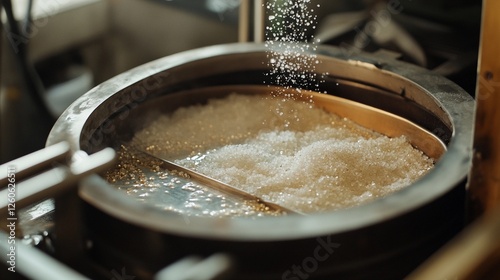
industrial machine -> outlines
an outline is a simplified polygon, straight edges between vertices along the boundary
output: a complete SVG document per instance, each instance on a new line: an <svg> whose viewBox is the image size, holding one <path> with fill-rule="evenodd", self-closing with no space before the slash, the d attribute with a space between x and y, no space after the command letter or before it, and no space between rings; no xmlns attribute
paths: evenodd
<svg viewBox="0 0 500 280"><path fill-rule="evenodd" d="M301 89L332 97L319 101L325 108L389 136L407 136L410 142L435 159L436 164L430 172L401 191L353 208L318 213L253 219L195 217L163 210L132 199L103 178L102 174L116 164L116 150L146 124L151 111L168 113L183 106L202 103L211 98L224 96L234 91L259 95L270 86L283 87L265 75L271 70L266 33L271 22L265 1L204 1L124 1L105 5L119 19L128 15L124 5L145 9L173 9L187 17L201 18L199 23L217 21L206 26L208 30L230 32L217 37L217 43L207 39L181 51L174 48L155 59L142 54L116 63L117 74L92 71L96 86L80 96L56 117L49 107L37 108L37 116L52 129L35 134L44 139L45 148L1 165L0 183L6 186L1 192L8 200L2 204L2 216L8 222L2 233L1 252L5 267L1 274L12 278L67 279L271 279L400 279L406 277L425 280L430 274L444 278L488 279L497 274L499 240L494 233L497 226L498 190L495 179L496 162L494 101L497 90L497 63L491 57L497 41L483 38L494 38L500 25L489 12L496 10L494 1L432 1L431 7L411 1L302 1L317 7L317 27L304 35L305 42L287 42L272 50L279 55L288 55L290 45L315 45L297 56L313 56L319 63L313 71L320 81ZM87 65L74 71L82 82L88 69L93 69L92 56L100 53L88 45L84 52L64 56L73 64ZM44 77L39 71L51 63L32 68L26 50L21 50L22 57L15 56L25 79ZM23 91L17 88L3 88L1 110L10 110L12 103ZM120 43L126 41L119 31L136 31L132 26L107 30ZM40 94L45 88L32 80L25 92ZM2 131L14 131L8 119L0 119ZM2 145L13 145L12 136L2 133ZM36 101L39 95L32 95L26 104L46 104L46 100ZM15 32L13 14L6 33ZM131 54L125 46L119 46L120 54ZM144 49L154 52L154 48L145 43ZM122 68L133 64L142 64L131 69ZM139 39L130 45L141 46ZM190 36L175 38L181 42ZM288 1L274 1L278 6ZM473 253L459 254L462 249ZM285 23L290 14L282 16Z"/></svg>

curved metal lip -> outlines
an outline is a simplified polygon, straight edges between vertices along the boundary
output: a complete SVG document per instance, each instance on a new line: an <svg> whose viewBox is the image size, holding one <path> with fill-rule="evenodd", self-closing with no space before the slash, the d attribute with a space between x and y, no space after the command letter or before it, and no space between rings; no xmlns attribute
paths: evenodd
<svg viewBox="0 0 500 280"><path fill-rule="evenodd" d="M421 179L410 186L390 195L356 207L306 216L288 216L276 218L272 217L252 220L235 218L231 219L212 219L181 216L156 210L131 199L108 185L104 184L98 175L83 183L80 189L80 196L89 203L108 214L127 222L161 232L202 238L244 241L265 241L310 238L359 229L395 218L423 206L448 192L465 178L470 167L472 138L472 127L474 100L461 88L443 77L438 76L425 69L402 62L380 58L367 54L351 55L335 47L319 46L317 54L354 64L358 67L369 68L382 71L413 84L432 94L449 116L453 124L453 133L447 147L447 151L431 171ZM46 144L51 145L63 140L69 141L74 148L79 149L81 133L86 121L103 102L117 92L154 74L187 63L215 56L253 52L265 52L266 48L263 44L247 43L235 43L207 47L184 52L162 58L140 66L114 77L89 91L66 109L57 121L50 133Z"/></svg>

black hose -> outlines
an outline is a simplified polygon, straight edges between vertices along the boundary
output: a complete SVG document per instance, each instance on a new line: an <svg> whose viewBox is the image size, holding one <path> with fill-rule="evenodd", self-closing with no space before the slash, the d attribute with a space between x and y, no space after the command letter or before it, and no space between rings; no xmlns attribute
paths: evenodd
<svg viewBox="0 0 500 280"><path fill-rule="evenodd" d="M7 24L5 27L6 36L9 42L14 55L16 64L23 80L23 84L28 95L31 97L35 104L40 110L41 115L48 120L53 121L53 118L45 102L44 98L45 90L35 69L28 61L28 48L29 38L25 34L20 31L19 26L14 16L12 6L11 0L0 0L7 16ZM30 8L32 3L28 3ZM31 23L26 23L28 27Z"/></svg>

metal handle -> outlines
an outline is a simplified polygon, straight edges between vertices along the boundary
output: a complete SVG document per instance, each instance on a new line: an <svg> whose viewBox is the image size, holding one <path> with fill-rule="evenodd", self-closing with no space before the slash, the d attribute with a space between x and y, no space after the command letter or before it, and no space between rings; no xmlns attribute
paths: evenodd
<svg viewBox="0 0 500 280"><path fill-rule="evenodd" d="M0 246L0 253L4 259L13 249L24 253L17 253L15 259L17 266L17 271L30 278L44 277L48 279L84 279L85 277L72 270L83 266L83 225L81 221L80 201L77 194L78 182L88 175L110 168L114 164L115 150L108 148L88 156L80 152L72 155L80 155L71 162L71 150L68 143L62 142L33 153L0 166L1 173L0 181L8 187L0 192L0 197L5 198L0 200L0 217L6 217L12 227L6 229L8 234L0 232L0 237L9 239L9 246ZM57 259L64 260L64 264L37 249L25 245L17 238L18 230L17 212L23 207L49 198L55 198L55 233L57 238L55 244Z"/></svg>
<svg viewBox="0 0 500 280"><path fill-rule="evenodd" d="M45 199L51 198L75 185L81 178L90 174L112 167L115 156L115 152L112 148L107 148L74 163L68 166L63 164L62 159L70 159L70 147L66 142L62 142L46 148L12 161L0 166L0 184L10 187L0 191L0 197L7 197L15 191L15 201L17 209ZM8 199L0 200L0 215L5 215L9 203Z"/></svg>

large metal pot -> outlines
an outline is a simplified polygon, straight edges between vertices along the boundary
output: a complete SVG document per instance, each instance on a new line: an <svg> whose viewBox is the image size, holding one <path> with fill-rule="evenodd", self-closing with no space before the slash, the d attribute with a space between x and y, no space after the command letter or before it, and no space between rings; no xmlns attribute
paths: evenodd
<svg viewBox="0 0 500 280"><path fill-rule="evenodd" d="M315 70L319 73L327 73L321 86L321 91L375 107L415 123L444 142L447 149L427 175L410 186L393 194L358 207L304 216L271 217L253 220L245 219L215 219L188 217L162 211L135 201L95 176L84 182L80 189L80 195L86 205L86 223L89 238L94 246L89 251L93 260L108 268L126 267L129 275L148 277L171 262L186 255L198 254L204 256L217 252L229 253L235 262L234 274L237 279L307 279L318 277L358 279L363 278L400 278L407 274L458 231L462 228L464 207L464 180L468 172L470 163L472 125L474 101L466 92L448 80L418 67L397 61L364 54L347 56L342 50L331 47L320 47L315 52L321 62ZM62 140L69 140L74 147L91 153L103 148L131 138L144 122L144 106L170 94L190 89L229 85L261 85L267 71L265 46L257 44L230 44L188 51L157 60L124 73L96 87L72 104L57 121L48 137L47 146ZM177 104L162 103L162 110L171 111Z"/></svg>

